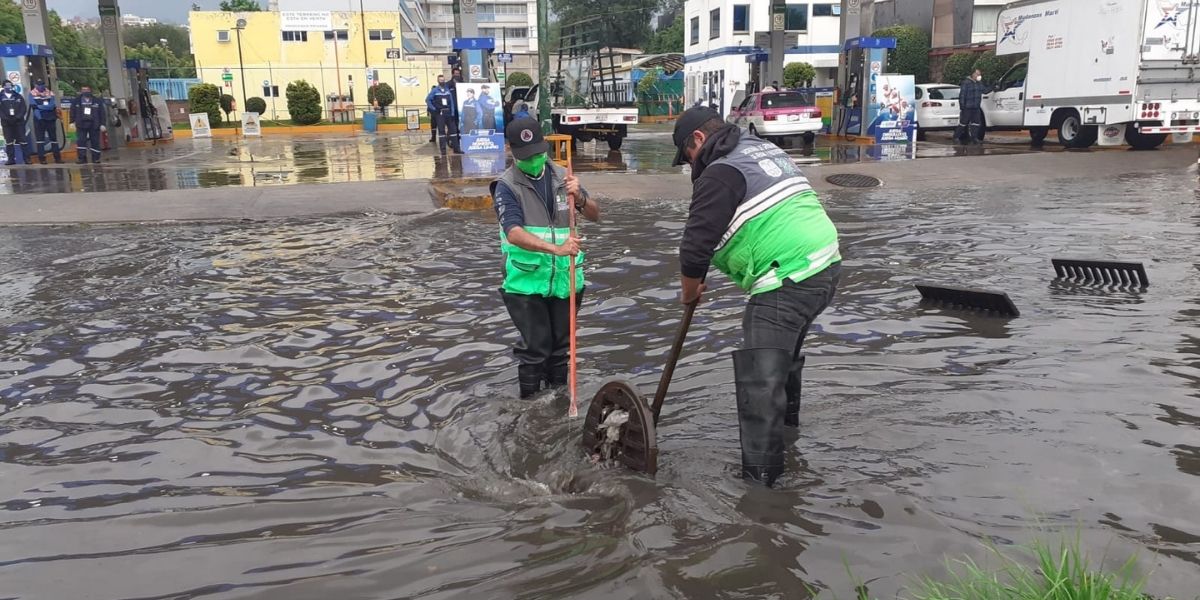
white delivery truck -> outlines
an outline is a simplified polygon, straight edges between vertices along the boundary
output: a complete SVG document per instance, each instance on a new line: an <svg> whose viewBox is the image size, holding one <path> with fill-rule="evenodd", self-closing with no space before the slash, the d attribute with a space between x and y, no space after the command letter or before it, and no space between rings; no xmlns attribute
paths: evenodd
<svg viewBox="0 0 1200 600"><path fill-rule="evenodd" d="M996 55L1028 55L1006 73L983 99L984 116L988 129L1028 129L1035 143L1040 143L1052 129L1066 147L1087 148L1099 141L1103 145L1129 144L1138 149L1156 148L1171 135L1184 142L1200 131L1200 0L1026 0L1007 5L998 18Z"/></svg>

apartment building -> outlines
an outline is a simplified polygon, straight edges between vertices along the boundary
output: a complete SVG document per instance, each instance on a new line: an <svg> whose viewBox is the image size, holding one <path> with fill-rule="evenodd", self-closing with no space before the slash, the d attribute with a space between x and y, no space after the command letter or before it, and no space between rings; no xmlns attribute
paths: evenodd
<svg viewBox="0 0 1200 600"><path fill-rule="evenodd" d="M770 0L686 0L684 10L685 100L690 105L699 100L714 101L726 115L737 92L745 90L751 79L751 69L758 67L747 60L767 50L764 37L770 29ZM835 82L840 45L840 0L819 0L815 2L787 2L784 27L789 44L783 63L807 62L816 68L815 86L831 86Z"/></svg>

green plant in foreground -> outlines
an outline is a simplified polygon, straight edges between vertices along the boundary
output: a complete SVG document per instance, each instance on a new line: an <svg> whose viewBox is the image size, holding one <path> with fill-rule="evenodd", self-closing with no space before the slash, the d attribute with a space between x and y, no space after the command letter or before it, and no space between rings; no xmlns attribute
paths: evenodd
<svg viewBox="0 0 1200 600"><path fill-rule="evenodd" d="M968 558L951 562L948 566L950 581L936 581L930 578L923 578L909 597L913 600L1146 600L1143 593L1144 579L1134 580L1133 575L1136 561L1133 556L1114 572L1093 571L1077 540L1070 544L1063 544L1057 553L1043 543L1035 543L1030 551L1038 566L1035 570L993 549L993 553L1005 564L998 570L992 571L984 569Z"/></svg>

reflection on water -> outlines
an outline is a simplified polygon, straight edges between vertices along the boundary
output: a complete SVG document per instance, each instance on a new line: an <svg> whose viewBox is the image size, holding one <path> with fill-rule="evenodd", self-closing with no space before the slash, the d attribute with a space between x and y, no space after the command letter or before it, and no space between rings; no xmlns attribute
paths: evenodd
<svg viewBox="0 0 1200 600"><path fill-rule="evenodd" d="M695 323L659 428L660 472L656 480L588 465L576 448L581 427L555 398L516 401L511 327L497 296L495 225L484 216L445 214L416 221L373 217L191 226L0 229L0 563L5 598L707 598L720 589L729 597L801 598L803 584L852 596L845 564L880 598L891 597L918 573L938 574L943 554L981 556L979 541L1027 541L1033 526L1079 528L1085 544L1113 560L1142 549L1153 593L1183 595L1200 588L1200 545L1193 507L1200 503L1200 351L1195 333L1200 301L1195 254L1198 203L1176 193L1183 178L1145 177L1083 183L1064 196L1036 190L964 189L938 195L882 190L826 198L843 233L846 261L842 291L811 337L801 434L789 451L790 471L776 492L746 487L736 478L737 443L730 353L739 342L742 299L719 275ZM674 280L684 203L611 204L605 223L586 229L593 282L580 320L582 397L588 398L609 377L626 377L650 391L679 317ZM1053 283L1049 258L1061 254L1146 260L1154 285L1144 292L1074 289ZM1022 308L1023 317L1005 323L919 307L912 282L929 279L1007 290Z"/></svg>

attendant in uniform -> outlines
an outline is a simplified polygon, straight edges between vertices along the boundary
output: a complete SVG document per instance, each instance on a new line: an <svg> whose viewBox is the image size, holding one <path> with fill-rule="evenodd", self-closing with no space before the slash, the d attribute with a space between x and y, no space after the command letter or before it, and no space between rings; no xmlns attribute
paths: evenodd
<svg viewBox="0 0 1200 600"><path fill-rule="evenodd" d="M479 128L479 111L478 100L476 99L474 90L470 88L466 88L466 97L463 102L461 110L462 120L460 131L470 133Z"/></svg>
<svg viewBox="0 0 1200 600"><path fill-rule="evenodd" d="M513 349L518 360L519 392L522 399L539 392L543 383L558 387L567 384L569 364L569 256L577 255L576 284L576 301L581 304L585 285L579 241L569 233L569 211L575 210L592 222L600 219L600 209L574 177L567 174L566 170L548 160L548 147L536 119L515 119L506 129L505 135L515 162L490 186L500 226L500 239L504 268L504 279L500 295L521 338Z"/></svg>
<svg viewBox="0 0 1200 600"><path fill-rule="evenodd" d="M82 85L79 96L71 103L71 121L77 132L77 164L87 164L89 155L93 164L98 164L101 160L101 133L107 130L105 123L106 110L102 99L96 98L93 94L90 86Z"/></svg>
<svg viewBox="0 0 1200 600"><path fill-rule="evenodd" d="M52 152L56 163L62 164L61 151L58 141L58 128L59 118L57 110L57 102L54 93L45 85L44 81L38 80L31 92L31 97L34 116L34 132L38 156L40 164L47 164L45 153L48 145Z"/></svg>
<svg viewBox="0 0 1200 600"><path fill-rule="evenodd" d="M447 153L447 145L457 153L458 149L458 135L457 112L455 108L453 95L443 75L439 74L437 78L438 85L432 89L426 99L427 108L434 114L435 120L434 125L438 132L440 153L444 157Z"/></svg>
<svg viewBox="0 0 1200 600"><path fill-rule="evenodd" d="M24 155L24 161L27 165L32 163L32 148L30 147L27 126L28 104L23 96L16 92L12 82L5 80L0 93L0 122L2 126L7 156L6 165L15 165L16 151L16 143L22 144Z"/></svg>
<svg viewBox="0 0 1200 600"><path fill-rule="evenodd" d="M487 130L495 130L496 126L495 111L497 103L490 95L490 86L484 84L481 88L480 96L478 100L478 105L481 115L481 128Z"/></svg>

